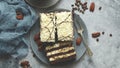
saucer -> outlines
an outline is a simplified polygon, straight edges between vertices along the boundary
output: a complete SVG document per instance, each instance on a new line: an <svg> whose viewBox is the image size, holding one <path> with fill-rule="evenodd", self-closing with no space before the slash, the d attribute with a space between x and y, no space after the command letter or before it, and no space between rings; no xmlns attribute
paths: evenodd
<svg viewBox="0 0 120 68"><path fill-rule="evenodd" d="M25 0L28 4L34 7L41 8L47 8L52 6L56 4L56 2L57 4L59 0L49 0L51 1L47 0L43 1L44 2L38 1Z"/></svg>

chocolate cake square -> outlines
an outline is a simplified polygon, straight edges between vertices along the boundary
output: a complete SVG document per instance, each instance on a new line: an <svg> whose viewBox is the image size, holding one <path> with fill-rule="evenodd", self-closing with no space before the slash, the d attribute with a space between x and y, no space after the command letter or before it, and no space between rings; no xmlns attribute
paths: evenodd
<svg viewBox="0 0 120 68"><path fill-rule="evenodd" d="M76 52L74 47L73 47L71 42L60 42L62 43L58 43L53 45L46 46L45 49L46 56L48 59L51 65L52 64L57 64L62 63L65 62L63 63L68 62L74 60L75 60L76 56Z"/></svg>
<svg viewBox="0 0 120 68"><path fill-rule="evenodd" d="M64 11L62 12L56 12L44 13L40 13L40 27L41 25L40 32L40 37L42 42L55 42L56 40L59 41L72 41L73 39L73 26L72 13L70 12Z"/></svg>

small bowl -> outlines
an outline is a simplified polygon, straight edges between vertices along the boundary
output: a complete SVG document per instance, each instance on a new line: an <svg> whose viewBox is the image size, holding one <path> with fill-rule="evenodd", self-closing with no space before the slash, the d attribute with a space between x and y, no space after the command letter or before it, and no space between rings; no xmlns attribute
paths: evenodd
<svg viewBox="0 0 120 68"><path fill-rule="evenodd" d="M25 0L27 3L34 7L39 8L47 8L52 6L56 4L59 0Z"/></svg>

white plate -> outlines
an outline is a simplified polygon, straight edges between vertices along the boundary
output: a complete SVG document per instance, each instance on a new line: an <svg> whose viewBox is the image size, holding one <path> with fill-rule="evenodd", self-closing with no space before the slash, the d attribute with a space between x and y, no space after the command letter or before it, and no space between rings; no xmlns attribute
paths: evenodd
<svg viewBox="0 0 120 68"><path fill-rule="evenodd" d="M39 25L39 19L32 28L30 32L30 35L31 47L33 51L39 60L46 64L50 64L49 63L46 57L45 56L42 52L38 51L38 47L34 40L34 35L39 32L40 32L40 26L39 28L40 23ZM84 54L86 50L86 49L83 44L83 41L78 47L76 44L76 39L78 36L77 31L76 33L76 29L74 32L75 32L74 38L75 36L73 43L74 48L75 46L75 50L77 54L76 60L75 61L81 60L80 59ZM79 20L79 22L76 22L74 21L75 24L80 23L82 24L80 25L82 25L84 29L84 33L82 34L86 37L85 38L87 42L88 34L87 29L84 23L81 18L77 20ZM76 16L77 18L77 15ZM75 29L75 28L74 27L74 29Z"/></svg>

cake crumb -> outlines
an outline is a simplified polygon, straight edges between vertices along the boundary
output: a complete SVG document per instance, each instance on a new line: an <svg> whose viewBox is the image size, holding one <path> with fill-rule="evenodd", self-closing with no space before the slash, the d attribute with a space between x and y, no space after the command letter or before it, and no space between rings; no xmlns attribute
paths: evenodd
<svg viewBox="0 0 120 68"><path fill-rule="evenodd" d="M112 37L112 34L108 35L111 37Z"/></svg>
<svg viewBox="0 0 120 68"><path fill-rule="evenodd" d="M97 37L96 41L99 42L99 39Z"/></svg>
<svg viewBox="0 0 120 68"><path fill-rule="evenodd" d="M100 6L99 9L100 10L103 8Z"/></svg>
<svg viewBox="0 0 120 68"><path fill-rule="evenodd" d="M106 34L104 33L106 32L102 32L102 35Z"/></svg>
<svg viewBox="0 0 120 68"><path fill-rule="evenodd" d="M35 54L33 54L33 57L35 57Z"/></svg>

